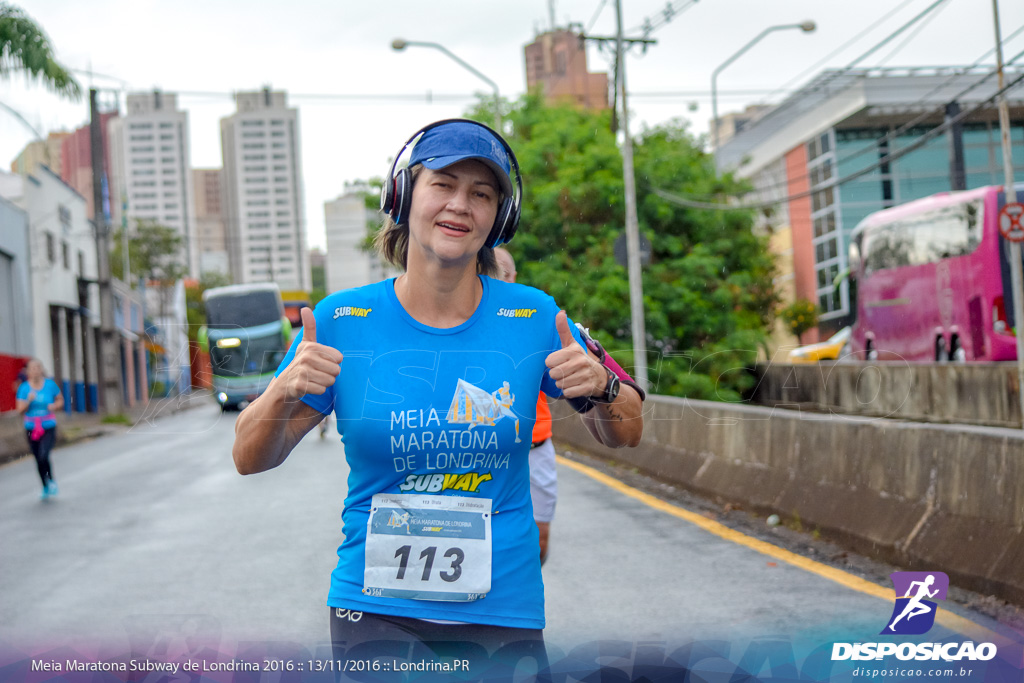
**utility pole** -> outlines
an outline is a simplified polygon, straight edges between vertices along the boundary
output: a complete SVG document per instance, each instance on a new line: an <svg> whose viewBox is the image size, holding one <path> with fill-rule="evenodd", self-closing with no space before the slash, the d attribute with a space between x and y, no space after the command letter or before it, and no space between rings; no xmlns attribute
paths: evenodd
<svg viewBox="0 0 1024 683"><path fill-rule="evenodd" d="M117 346L118 339L114 323L114 302L111 281L109 230L103 206L103 189L104 167L101 120L97 99L97 89L90 88L90 137L93 190L93 205L101 318L100 371L103 405L107 414L120 414L123 410L119 356Z"/></svg>
<svg viewBox="0 0 1024 683"><path fill-rule="evenodd" d="M581 40L614 43L616 54L616 95L622 106L621 123L624 139L622 151L625 204L625 221L627 256L627 268L630 292L631 324L634 360L633 377L644 390L649 389L646 341L645 316L643 296L639 227L637 213L632 141L629 130L624 57L625 46L640 44L645 49L658 41L648 38L628 38L623 36L621 0L616 0L616 35L611 37L604 36L580 35Z"/></svg>
<svg viewBox="0 0 1024 683"><path fill-rule="evenodd" d="M638 218L637 213L632 141L630 134L626 84L621 0L616 0L616 82L622 109L621 120L624 140L622 149L625 198L625 224L627 243L627 256L631 314L631 322L634 358L634 375L640 386L646 391L649 387L647 363L645 317L643 295Z"/></svg>
<svg viewBox="0 0 1024 683"><path fill-rule="evenodd" d="M1020 242L1010 241L1009 248L1014 309L1014 320L1017 356L1018 382L1018 394L1022 417L1022 427L1024 427L1024 277ZM1008 107L1005 94L1001 93L998 97L998 110L1001 133L1005 188L1005 200L1007 204L1016 203L1017 197L1015 189ZM993 0L994 25L998 83L997 87L1000 92L1005 88L998 4L998 0Z"/></svg>
<svg viewBox="0 0 1024 683"><path fill-rule="evenodd" d="M645 318L643 296L639 228L637 212L632 140L629 132L624 53L626 45L640 44L645 49L658 41L648 38L628 38L623 36L621 0L616 0L616 14L617 28L615 37L580 35L581 40L615 43L616 56L616 95L622 106L621 123L624 139L622 153L625 202L625 220L627 255L627 268L630 292L631 324L634 360L633 377L645 391L649 388L647 360Z"/></svg>

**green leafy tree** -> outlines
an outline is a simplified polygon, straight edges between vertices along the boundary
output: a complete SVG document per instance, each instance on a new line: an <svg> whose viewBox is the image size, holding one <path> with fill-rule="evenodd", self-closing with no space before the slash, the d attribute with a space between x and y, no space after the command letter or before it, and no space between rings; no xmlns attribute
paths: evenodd
<svg viewBox="0 0 1024 683"><path fill-rule="evenodd" d="M76 100L81 97L82 91L80 86L67 69L58 63L54 56L54 51L46 34L23 10L6 2L0 2L0 78L9 79L12 74L23 73L31 80L40 81L52 91L62 96Z"/></svg>
<svg viewBox="0 0 1024 683"><path fill-rule="evenodd" d="M159 291L159 308L155 313L162 317L166 314L169 293L177 281L186 276L187 272L182 256L184 241L180 234L173 228L161 225L153 220L135 219L135 231L128 233L129 270L132 278L140 276ZM124 280L123 263L124 233L123 229L117 232L111 254L111 269L114 276Z"/></svg>
<svg viewBox="0 0 1024 683"><path fill-rule="evenodd" d="M141 276L161 286L170 286L187 274L182 256L184 241L179 232L173 228L161 225L155 221L146 219L135 219L135 230L129 230L128 239L129 271L132 276ZM122 228L113 238L113 246L111 254L111 267L113 275L120 279L124 279L123 253L124 243L124 232Z"/></svg>
<svg viewBox="0 0 1024 683"><path fill-rule="evenodd" d="M807 331L817 326L819 314L817 306L811 300L800 298L781 310L779 314L789 331L797 337L798 343L802 343L802 334Z"/></svg>
<svg viewBox="0 0 1024 683"><path fill-rule="evenodd" d="M747 189L729 176L717 177L712 161L680 120L642 131L634 140L639 229L653 245L651 263L642 270L651 388L661 394L736 401L753 385L752 368L777 302L771 283L774 267L765 239L752 233L752 212L697 210L674 205L654 194L654 188L685 195L726 198ZM592 112L567 106L546 107L537 96L526 96L509 114L510 141L520 162L526 188L519 233L509 247L517 262L519 281L550 292L575 320L585 324L627 369L633 362L628 274L615 260L613 244L624 232L624 198L621 155L611 128L611 112ZM477 110L469 116L488 124L488 112Z"/></svg>

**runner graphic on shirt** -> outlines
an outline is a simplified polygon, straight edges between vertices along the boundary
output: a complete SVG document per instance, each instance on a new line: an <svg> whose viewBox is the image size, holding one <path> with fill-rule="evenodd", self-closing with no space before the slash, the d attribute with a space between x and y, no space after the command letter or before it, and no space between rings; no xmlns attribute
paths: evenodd
<svg viewBox="0 0 1024 683"><path fill-rule="evenodd" d="M492 426L503 417L510 417L515 422L516 443L520 443L519 432L519 417L511 410L516 397L511 393L509 381L504 381L502 387L490 393L459 378L446 420L453 424L468 424L470 428L483 425Z"/></svg>

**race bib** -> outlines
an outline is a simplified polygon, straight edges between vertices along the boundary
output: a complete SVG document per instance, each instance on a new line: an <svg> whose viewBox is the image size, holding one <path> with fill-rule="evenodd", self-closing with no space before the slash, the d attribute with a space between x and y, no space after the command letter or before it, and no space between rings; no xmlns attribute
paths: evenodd
<svg viewBox="0 0 1024 683"><path fill-rule="evenodd" d="M377 494L373 496L367 530L363 594L370 596L446 601L471 601L483 598L490 589L492 568L491 515L492 500L485 498L412 494Z"/></svg>

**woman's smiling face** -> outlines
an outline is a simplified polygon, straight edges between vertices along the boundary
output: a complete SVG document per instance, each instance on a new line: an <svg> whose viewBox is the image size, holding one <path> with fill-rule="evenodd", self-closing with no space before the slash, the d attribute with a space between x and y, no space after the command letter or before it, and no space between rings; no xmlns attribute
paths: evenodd
<svg viewBox="0 0 1024 683"><path fill-rule="evenodd" d="M410 240L410 260L414 251L420 251L419 255L446 262L471 260L475 267L477 253L483 246L494 224L498 208L499 186L493 172L483 162L468 159L438 170L424 168L415 180L409 220Z"/></svg>

